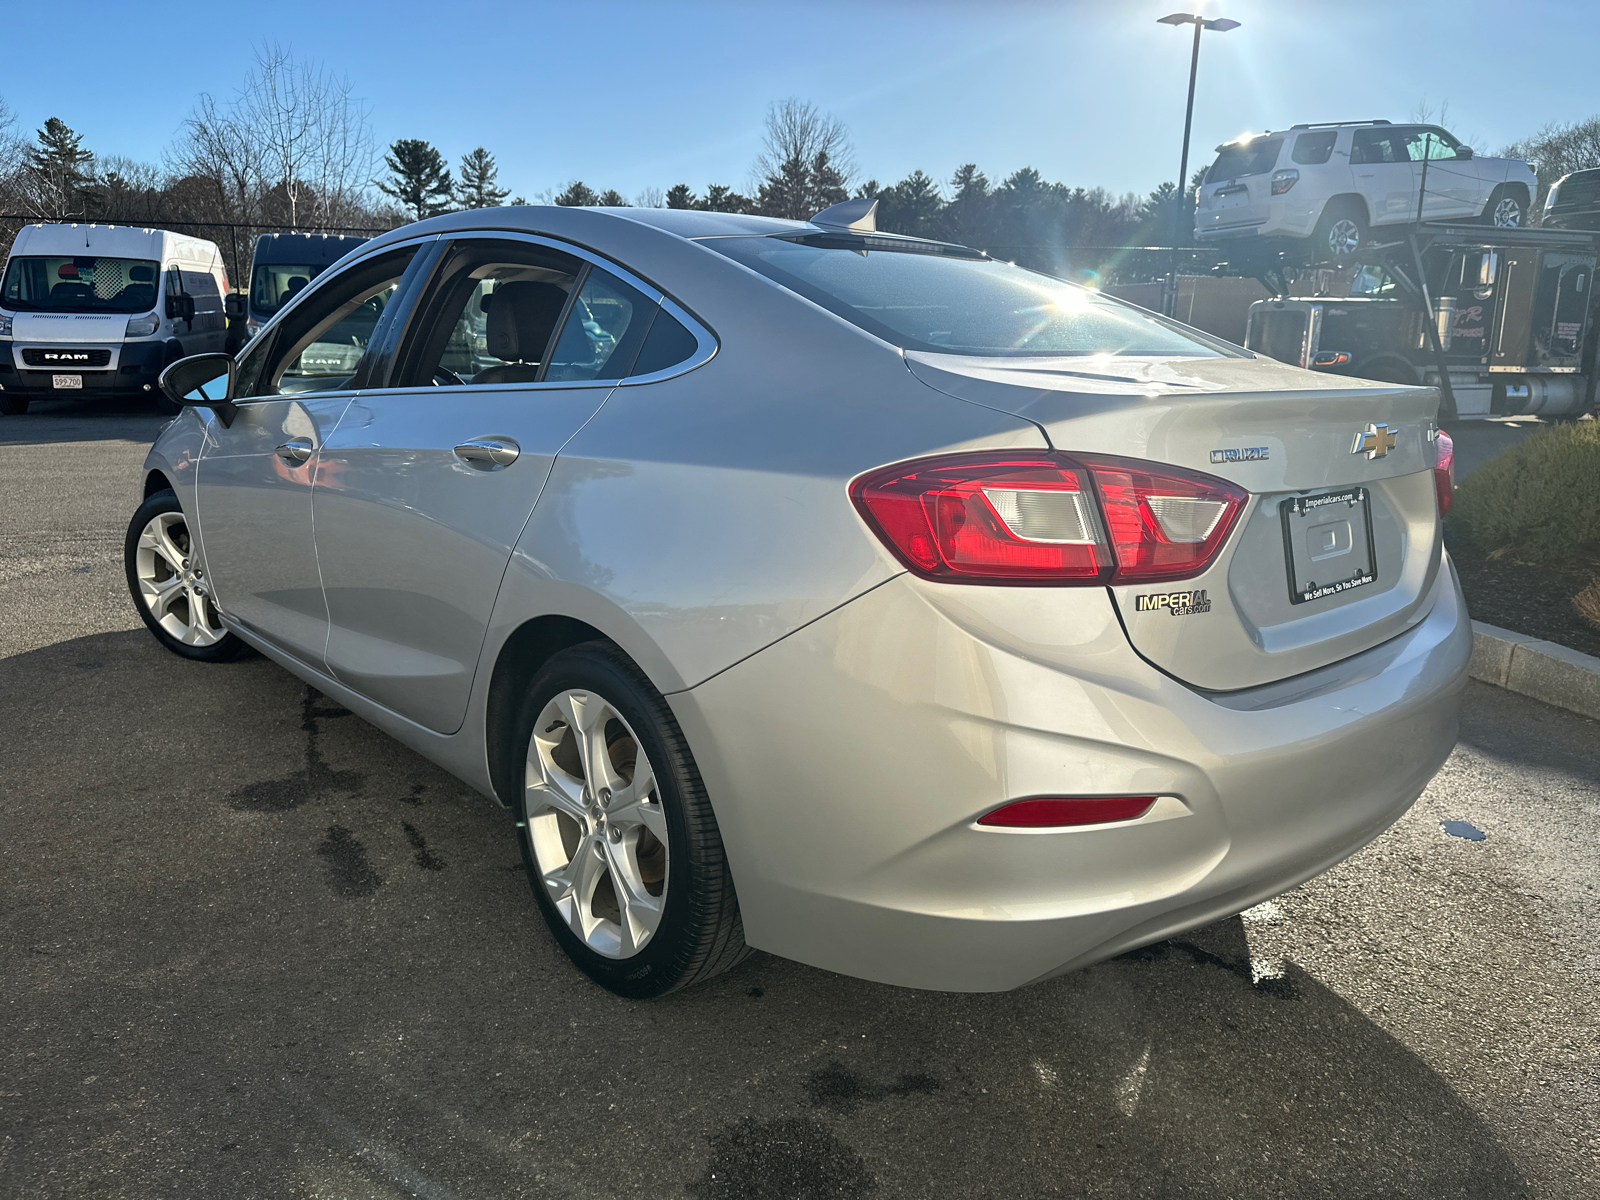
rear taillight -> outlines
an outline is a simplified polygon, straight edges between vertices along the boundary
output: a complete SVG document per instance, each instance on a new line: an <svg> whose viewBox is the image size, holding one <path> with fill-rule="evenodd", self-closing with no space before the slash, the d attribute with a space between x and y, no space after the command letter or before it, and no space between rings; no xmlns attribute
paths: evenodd
<svg viewBox="0 0 1600 1200"><path fill-rule="evenodd" d="M1271 178L1270 189L1272 195L1280 195L1289 191L1298 181L1299 176L1297 169L1287 169L1275 172Z"/></svg>
<svg viewBox="0 0 1600 1200"><path fill-rule="evenodd" d="M1453 500L1454 476L1453 441L1443 430L1437 430L1435 443L1436 453L1433 471L1439 513L1442 517L1449 509Z"/></svg>
<svg viewBox="0 0 1600 1200"><path fill-rule="evenodd" d="M978 825L1003 828L1045 828L1075 826L1136 819L1144 815L1155 804L1156 796L1123 796L1119 797L1045 797L1014 801L986 814L978 820Z"/></svg>
<svg viewBox="0 0 1600 1200"><path fill-rule="evenodd" d="M1178 468L1110 456L1042 454L1015 455L979 453L916 460L867 473L851 483L850 496L870 526L909 569L925 578L943 581L1024 585L1086 585L1183 579L1203 572L1225 541L1246 501L1246 492L1225 481Z"/></svg>

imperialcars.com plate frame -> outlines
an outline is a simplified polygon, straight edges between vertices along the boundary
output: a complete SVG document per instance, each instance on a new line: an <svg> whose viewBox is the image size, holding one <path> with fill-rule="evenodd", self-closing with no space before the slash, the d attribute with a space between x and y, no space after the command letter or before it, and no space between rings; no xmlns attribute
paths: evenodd
<svg viewBox="0 0 1600 1200"><path fill-rule="evenodd" d="M1291 497L1280 502L1279 509L1285 556L1289 597L1292 604L1303 604L1377 582L1376 558L1369 489L1362 485L1333 491ZM1299 585L1291 517L1303 517L1314 510L1332 506L1341 502L1360 504L1362 515L1362 529L1365 536L1366 557L1364 569L1346 579L1302 590Z"/></svg>

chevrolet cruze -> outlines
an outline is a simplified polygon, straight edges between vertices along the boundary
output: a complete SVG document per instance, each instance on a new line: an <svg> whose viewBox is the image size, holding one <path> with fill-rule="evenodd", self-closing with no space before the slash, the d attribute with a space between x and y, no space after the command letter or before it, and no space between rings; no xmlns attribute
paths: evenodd
<svg viewBox="0 0 1600 1200"><path fill-rule="evenodd" d="M1452 749L1471 639L1460 592L1440 535L1452 464L1432 390L1327 377L1278 364L1114 300L954 245L877 233L864 200L798 222L668 209L503 208L455 214L404 227L359 247L285 306L236 358L200 355L168 367L163 386L187 407L156 439L126 543L127 577L141 616L164 646L204 663L258 651L512 810L536 899L556 940L591 978L625 996L654 996L729 968L752 947L871 980L938 990L1002 990L1085 965L1245 909L1342 861L1405 812Z"/></svg>

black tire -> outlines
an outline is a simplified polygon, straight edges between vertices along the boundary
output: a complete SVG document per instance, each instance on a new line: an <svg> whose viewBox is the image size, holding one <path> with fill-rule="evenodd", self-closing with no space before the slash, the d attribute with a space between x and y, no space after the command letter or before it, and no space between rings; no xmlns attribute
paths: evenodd
<svg viewBox="0 0 1600 1200"><path fill-rule="evenodd" d="M1513 228L1527 227L1529 221L1529 199L1526 189L1519 185L1508 185L1502 184L1494 189L1480 218L1480 223L1496 227ZM1504 215L1513 213L1512 219L1502 219ZM1507 205L1505 214L1501 213L1502 205Z"/></svg>
<svg viewBox="0 0 1600 1200"><path fill-rule="evenodd" d="M7 394L0 395L0 413L7 415L23 415L28 411L29 403L29 398Z"/></svg>
<svg viewBox="0 0 1600 1200"><path fill-rule="evenodd" d="M207 662L227 662L251 654L251 647L229 631L209 644L187 644L158 621L142 591L140 573L140 541L148 525L159 517L170 514L182 517L183 510L174 492L169 489L157 492L145 499L132 517L125 540L125 574L135 606L148 629L165 648L184 659ZM186 553L190 547L186 523L173 522L173 538ZM213 612L205 615L209 625Z"/></svg>
<svg viewBox="0 0 1600 1200"><path fill-rule="evenodd" d="M1368 244L1368 223L1365 215L1354 202L1346 200L1334 200L1327 205L1307 244L1312 262L1341 262L1351 258Z"/></svg>
<svg viewBox="0 0 1600 1200"><path fill-rule="evenodd" d="M530 684L519 711L512 746L518 757L512 777L524 781L536 723L552 700L571 689L603 699L631 728L657 779L654 793L664 811L666 831L666 874L659 925L641 949L627 957L610 957L592 948L569 927L546 886L536 853L527 790L514 801L523 856L531 887L553 936L572 961L598 984L625 998L651 998L674 991L728 970L748 955L736 896L715 817L687 743L667 703L638 667L610 643L595 641L572 647L552 657ZM566 851L575 858L586 850L581 841Z"/></svg>
<svg viewBox="0 0 1600 1200"><path fill-rule="evenodd" d="M161 415L176 416L184 410L184 406L170 399L158 386L153 393L153 404L156 412Z"/></svg>

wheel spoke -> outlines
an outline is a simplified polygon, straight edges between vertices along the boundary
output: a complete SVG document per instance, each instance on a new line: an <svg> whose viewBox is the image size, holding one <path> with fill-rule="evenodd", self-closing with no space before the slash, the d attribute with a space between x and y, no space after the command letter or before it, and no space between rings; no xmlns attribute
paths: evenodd
<svg viewBox="0 0 1600 1200"><path fill-rule="evenodd" d="M568 862L544 875L544 881L552 899L572 929L586 940L598 920L591 915L594 888L607 866L601 856L596 854L593 841L585 837L579 843Z"/></svg>
<svg viewBox="0 0 1600 1200"><path fill-rule="evenodd" d="M156 523L156 540L158 550L175 571L181 571L184 560L188 557L172 537L171 529L182 519L180 515L178 520L168 520L164 517L158 518Z"/></svg>
<svg viewBox="0 0 1600 1200"><path fill-rule="evenodd" d="M652 896L644 886L633 855L637 838L628 838L619 844L606 844L606 857L619 907L622 949L624 955L631 954L654 934L660 923L663 897Z"/></svg>
<svg viewBox="0 0 1600 1200"><path fill-rule="evenodd" d="M165 619L174 600L185 592L183 581L175 576L166 580L159 581L140 578L139 583L141 592L153 616L159 621Z"/></svg>

